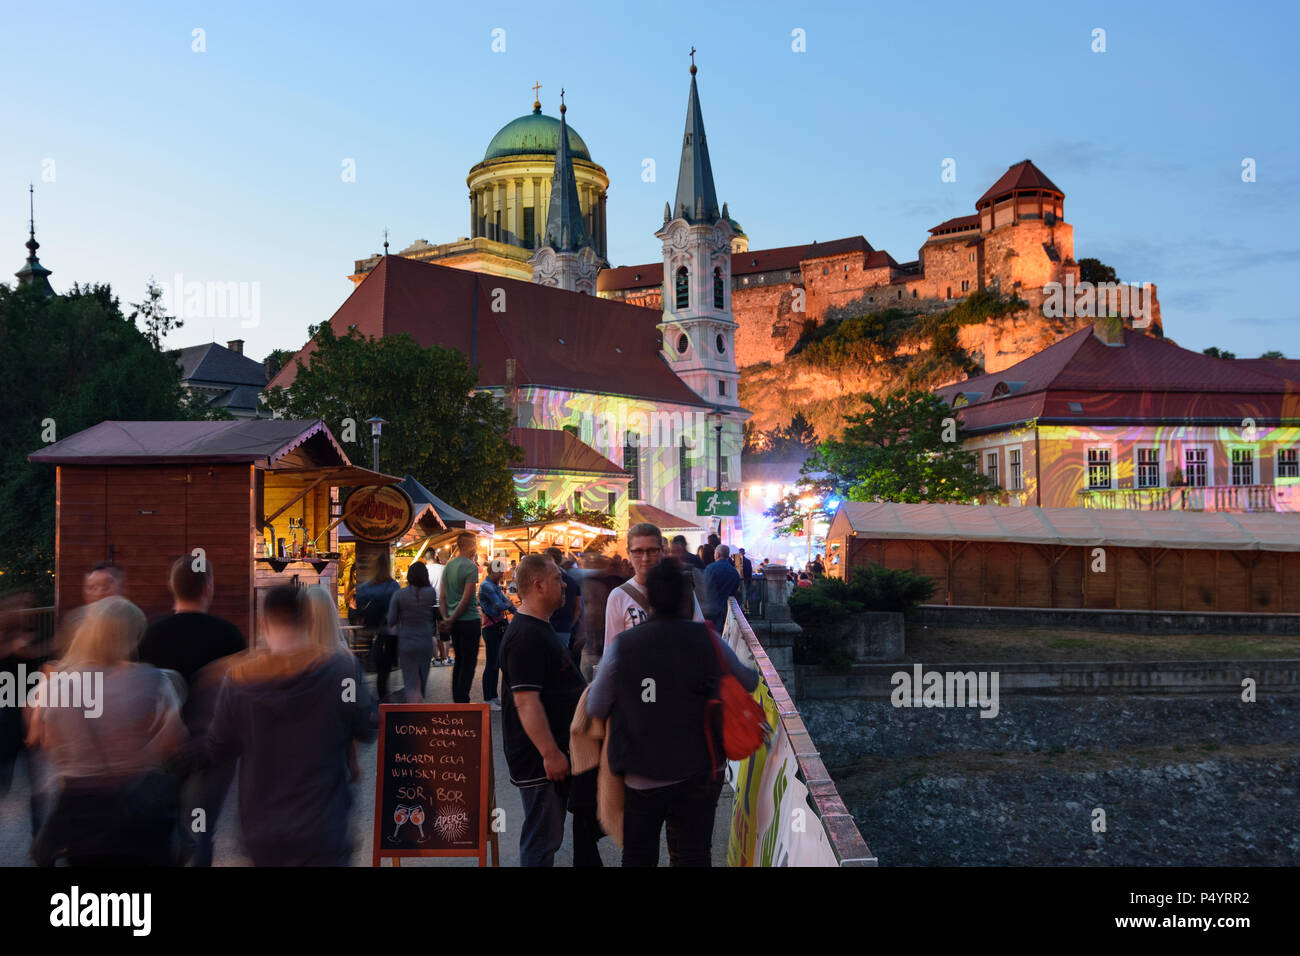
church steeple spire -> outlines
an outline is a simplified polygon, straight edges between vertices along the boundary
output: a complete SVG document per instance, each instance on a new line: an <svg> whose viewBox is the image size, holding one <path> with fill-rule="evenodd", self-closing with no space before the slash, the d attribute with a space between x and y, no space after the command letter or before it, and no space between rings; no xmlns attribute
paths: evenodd
<svg viewBox="0 0 1300 956"><path fill-rule="evenodd" d="M692 47L691 80L688 107L676 195L673 211L674 216L692 223L717 221L720 216L695 76L697 70L693 58L696 50Z"/></svg>
<svg viewBox="0 0 1300 956"><path fill-rule="evenodd" d="M29 239L25 245L28 250L28 257L23 268L15 273L19 286L32 285L42 294L51 296L55 294L48 280L48 276L53 272L42 266L37 257L38 242L35 237L34 224L34 186L29 183Z"/></svg>
<svg viewBox="0 0 1300 956"><path fill-rule="evenodd" d="M572 157L562 89L560 111L560 123L546 224L539 248L528 261L533 267L532 282L595 296L597 273L606 263L594 250L582 212Z"/></svg>
<svg viewBox="0 0 1300 956"><path fill-rule="evenodd" d="M560 125L546 226L541 245L551 247L558 252L575 251L589 245L586 227L583 219L568 138L567 122L565 116L567 108L563 101L564 94L561 90Z"/></svg>

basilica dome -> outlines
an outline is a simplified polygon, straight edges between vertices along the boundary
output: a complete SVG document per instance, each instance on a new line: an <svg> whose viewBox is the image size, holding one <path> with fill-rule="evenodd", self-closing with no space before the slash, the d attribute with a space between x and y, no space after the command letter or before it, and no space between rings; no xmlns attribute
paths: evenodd
<svg viewBox="0 0 1300 956"><path fill-rule="evenodd" d="M539 104L532 113L521 116L502 127L491 140L484 155L484 161L515 155L542 154L554 155L557 149L560 121L556 118L542 114ZM570 151L575 159L591 161L591 157L581 136L570 126L568 130Z"/></svg>

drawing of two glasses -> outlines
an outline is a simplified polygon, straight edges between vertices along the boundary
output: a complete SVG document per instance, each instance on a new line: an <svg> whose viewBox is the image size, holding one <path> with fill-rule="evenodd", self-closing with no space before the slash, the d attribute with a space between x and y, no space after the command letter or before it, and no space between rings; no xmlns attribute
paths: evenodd
<svg viewBox="0 0 1300 956"><path fill-rule="evenodd" d="M423 824L426 818L424 808L418 804L409 805L405 804L398 804L394 811L393 818L396 824L394 832L388 839L395 842L403 826L409 822L413 824L418 828L420 835L419 842L425 842L427 838L423 829Z"/></svg>

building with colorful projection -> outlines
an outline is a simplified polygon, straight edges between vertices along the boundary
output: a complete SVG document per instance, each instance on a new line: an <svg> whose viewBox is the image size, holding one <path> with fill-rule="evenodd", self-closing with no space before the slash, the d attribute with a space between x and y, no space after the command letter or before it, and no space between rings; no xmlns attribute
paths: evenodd
<svg viewBox="0 0 1300 956"><path fill-rule="evenodd" d="M980 468L1001 488L1000 502L1047 507L1244 512L1300 512L1300 361L1280 359L1218 359L1125 328L1118 319L1103 319L1007 369L937 389L937 393L955 410L967 448L978 455Z"/></svg>
<svg viewBox="0 0 1300 956"><path fill-rule="evenodd" d="M743 426L750 414L739 405L730 294L733 227L717 199L693 65L677 191L657 234L673 289L659 312L595 296L595 280L603 259L603 205L588 206L596 197L578 174L586 144L569 133L563 104L555 131L545 215L537 221L536 248L523 245L531 281L483 269L403 255L385 255L367 271L329 322L339 336L354 328L366 338L406 333L422 345L457 348L479 372L480 388L495 394L512 412L514 442L524 450L524 462L514 469L516 494L525 500L572 515L605 511L620 531L640 517L684 534L696 544L707 531L696 513L696 492L739 484ZM290 387L297 373L297 361L289 360L267 387ZM518 148L545 138L540 120L530 125ZM738 518L724 518L724 536L738 529ZM309 366L313 347L310 342L296 356Z"/></svg>

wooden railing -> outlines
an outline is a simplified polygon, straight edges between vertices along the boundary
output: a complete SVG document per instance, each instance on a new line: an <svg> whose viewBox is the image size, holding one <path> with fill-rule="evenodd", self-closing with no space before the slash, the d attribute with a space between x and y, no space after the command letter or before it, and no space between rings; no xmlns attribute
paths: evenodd
<svg viewBox="0 0 1300 956"><path fill-rule="evenodd" d="M1083 508L1150 511L1167 510L1243 512L1274 512L1279 510L1275 485L1216 485L1214 486L1101 490L1084 489L1078 492L1078 505Z"/></svg>

